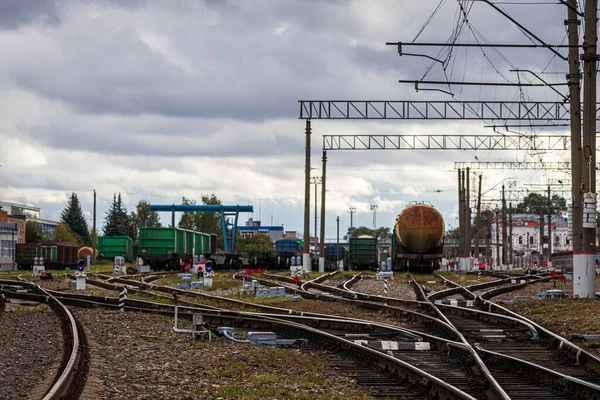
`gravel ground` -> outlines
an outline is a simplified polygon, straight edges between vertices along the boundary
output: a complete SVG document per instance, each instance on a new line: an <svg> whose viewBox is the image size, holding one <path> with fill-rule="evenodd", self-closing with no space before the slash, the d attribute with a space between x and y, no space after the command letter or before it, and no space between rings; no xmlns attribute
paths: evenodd
<svg viewBox="0 0 600 400"><path fill-rule="evenodd" d="M62 352L62 337L59 318L46 306L27 307L8 304L6 311L0 314L0 399L14 399L41 398L44 393L39 390L49 388L56 369L60 363ZM51 379L46 385L42 385L46 379ZM35 387L41 385L41 389Z"/></svg>
<svg viewBox="0 0 600 400"><path fill-rule="evenodd" d="M211 341L193 341L182 337L171 339L172 318L137 313L76 309L75 313L85 327L91 341L92 367L98 371L102 385L98 390L97 398L108 399L355 399L368 398L369 392L347 376L338 375L324 360L329 356L324 352L307 350L280 349L240 344L226 344L217 339Z"/></svg>
<svg viewBox="0 0 600 400"><path fill-rule="evenodd" d="M388 297L409 300L416 300L416 295L413 289L412 285L410 285L404 280L395 280L388 280ZM373 295L384 295L383 288L384 284L383 281L372 279L362 279L355 283L351 288L351 290L362 293Z"/></svg>

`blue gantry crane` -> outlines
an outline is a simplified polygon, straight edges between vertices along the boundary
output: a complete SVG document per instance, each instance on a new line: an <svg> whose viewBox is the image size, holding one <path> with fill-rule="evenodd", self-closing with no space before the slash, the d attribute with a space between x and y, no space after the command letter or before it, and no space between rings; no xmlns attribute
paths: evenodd
<svg viewBox="0 0 600 400"><path fill-rule="evenodd" d="M172 226L175 227L175 212L209 212L213 213L218 212L221 216L221 222L223 231L225 252L232 253L235 251L235 246L239 212L253 212L253 206L249 205L177 205L173 204L171 205L150 205L150 211L163 212L172 212ZM228 228L227 217L233 217L234 220L230 230Z"/></svg>

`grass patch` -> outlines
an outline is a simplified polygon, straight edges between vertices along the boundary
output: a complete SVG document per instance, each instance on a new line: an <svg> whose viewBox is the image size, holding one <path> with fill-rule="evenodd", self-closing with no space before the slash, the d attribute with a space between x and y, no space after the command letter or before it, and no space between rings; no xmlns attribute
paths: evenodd
<svg viewBox="0 0 600 400"><path fill-rule="evenodd" d="M29 307L16 306L13 310L14 312L23 313L41 313L48 312L50 308L46 305L41 305Z"/></svg>

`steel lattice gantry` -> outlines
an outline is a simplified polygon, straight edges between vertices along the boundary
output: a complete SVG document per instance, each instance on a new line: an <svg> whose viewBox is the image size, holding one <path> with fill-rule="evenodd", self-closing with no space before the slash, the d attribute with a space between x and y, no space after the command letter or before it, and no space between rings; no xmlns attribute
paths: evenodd
<svg viewBox="0 0 600 400"><path fill-rule="evenodd" d="M150 205L150 211L163 212L171 212L172 216L172 227L175 227L175 212L203 212L220 213L221 217L221 221L224 238L224 246L226 252L234 252L235 248L238 218L240 212L253 212L253 206L249 205L176 205ZM228 230L227 217L233 217L233 222L230 229Z"/></svg>
<svg viewBox="0 0 600 400"><path fill-rule="evenodd" d="M384 119L437 120L443 119L458 120L525 120L548 121L570 121L570 103L533 101L526 102L512 101L409 101L405 100L393 101L374 101L362 100L348 101L316 100L299 100L300 110L299 119Z"/></svg>
<svg viewBox="0 0 600 400"><path fill-rule="evenodd" d="M454 170L469 168L472 170L543 170L566 171L571 171L571 162L514 162L508 161L504 162L501 161L497 162L454 162ZM600 163L596 163L596 170L600 169Z"/></svg>
<svg viewBox="0 0 600 400"><path fill-rule="evenodd" d="M547 135L526 136L514 135L465 135L453 134L451 135L323 135L323 150L538 150L542 151L561 150L570 150L571 136Z"/></svg>

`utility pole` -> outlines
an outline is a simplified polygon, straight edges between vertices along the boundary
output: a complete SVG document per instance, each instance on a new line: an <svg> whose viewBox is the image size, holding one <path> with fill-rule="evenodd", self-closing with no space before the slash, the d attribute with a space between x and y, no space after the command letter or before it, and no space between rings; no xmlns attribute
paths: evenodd
<svg viewBox="0 0 600 400"><path fill-rule="evenodd" d="M481 202L482 180L482 174L480 174L478 180L478 192L477 203L476 220L477 218L476 225L475 230L476 230L474 255L478 258L478 263L480 262L479 257L480 252L479 247L479 242L481 234Z"/></svg>
<svg viewBox="0 0 600 400"><path fill-rule="evenodd" d="M371 211L373 211L373 230L375 231L377 230L376 223L376 214L378 210L378 205L371 205L370 208Z"/></svg>
<svg viewBox="0 0 600 400"><path fill-rule="evenodd" d="M336 259L338 267L339 267L339 260L337 260L339 253L339 217L338 215L336 219L337 225L337 231L336 248Z"/></svg>
<svg viewBox="0 0 600 400"><path fill-rule="evenodd" d="M498 261L500 258L500 241L499 220L499 213L497 209L495 210L496 238L496 265L497 267L499 263Z"/></svg>
<svg viewBox="0 0 600 400"><path fill-rule="evenodd" d="M552 211L551 188L549 184L547 191L548 197L548 205L547 209L548 215L547 214L548 220L548 254L547 256L548 268L552 268L552 241L553 237L552 230Z"/></svg>
<svg viewBox="0 0 600 400"><path fill-rule="evenodd" d="M502 188L502 263L503 267L506 266L507 262L507 214L505 194L505 187L503 183Z"/></svg>
<svg viewBox="0 0 600 400"><path fill-rule="evenodd" d="M348 212L350 213L350 234L349 236L350 238L353 232L353 214L356 213L356 208L354 207L350 207Z"/></svg>
<svg viewBox="0 0 600 400"><path fill-rule="evenodd" d="M511 201L509 204L509 217L508 221L509 231L509 265L512 269L514 262L513 257L514 259L513 244L514 239L513 236L513 227L512 218L513 214L512 203Z"/></svg>
<svg viewBox="0 0 600 400"><path fill-rule="evenodd" d="M327 158L326 151L323 151L322 162L322 185L321 208L321 216L320 235L319 258L319 272L325 272L325 212L326 190L326 168Z"/></svg>
<svg viewBox="0 0 600 400"><path fill-rule="evenodd" d="M579 255L574 250L573 271L573 287L574 295L583 298L594 298L595 294L596 220L596 186L595 179L596 173L595 169L596 155L596 103L597 43L597 12L598 0L585 0L585 22L583 46L584 79L583 96L583 112L582 125L583 129L581 166L583 182L583 199L582 247Z"/></svg>
<svg viewBox="0 0 600 400"><path fill-rule="evenodd" d="M465 229L465 241L466 239L465 248L465 257L467 257L468 267L467 269L470 270L471 268L470 255L471 257L471 217L470 194L470 169L468 166L466 169L466 191L465 189L466 196L465 205L466 209L465 216L466 220Z"/></svg>
<svg viewBox="0 0 600 400"><path fill-rule="evenodd" d="M314 219L315 237L315 252L316 254L318 236L319 236L317 228L318 215L317 210L318 193L317 186L322 182L320 177L312 177L311 179L311 183L315 185L315 190L314 188L315 196L314 198L315 202L315 215Z"/></svg>
<svg viewBox="0 0 600 400"><path fill-rule="evenodd" d="M96 245L97 241L96 222L96 192L97 191L93 190L93 223L92 244L92 264L96 265ZM136 261L135 260L137 266L137 259Z"/></svg>
<svg viewBox="0 0 600 400"><path fill-rule="evenodd" d="M304 222L304 230L303 235L304 239L303 254L303 270L311 272L312 268L310 260L310 203L309 199L310 195L310 163L311 141L311 121L307 119L305 132L306 136L305 157L305 187Z"/></svg>
<svg viewBox="0 0 600 400"><path fill-rule="evenodd" d="M577 12L577 0L567 0L568 18L566 22L568 30L569 56L569 71L568 80L569 84L570 116L571 146L571 157L572 199L572 206L570 218L572 230L573 260L574 271L580 271L579 262L579 255L582 251L582 227L583 223L582 204L583 203L581 190L582 178L581 119L580 80L579 43L579 39L578 30L580 23Z"/></svg>
<svg viewBox="0 0 600 400"><path fill-rule="evenodd" d="M462 170L458 168L458 209L459 215L458 238L458 254L454 254L459 257L459 269L462 269L463 265L462 266L463 248L464 235L463 208L463 199Z"/></svg>
<svg viewBox="0 0 600 400"><path fill-rule="evenodd" d="M543 266L544 260L544 246L543 248L544 240L544 212L543 207L540 206L540 211L539 209L540 215L540 243L539 254L540 252L539 261L539 266Z"/></svg>
<svg viewBox="0 0 600 400"><path fill-rule="evenodd" d="M486 253L485 257L486 263L487 264L491 265L491 245L490 241L491 235L491 225L492 221L489 220L490 212L486 212L486 226L485 230L486 234Z"/></svg>

